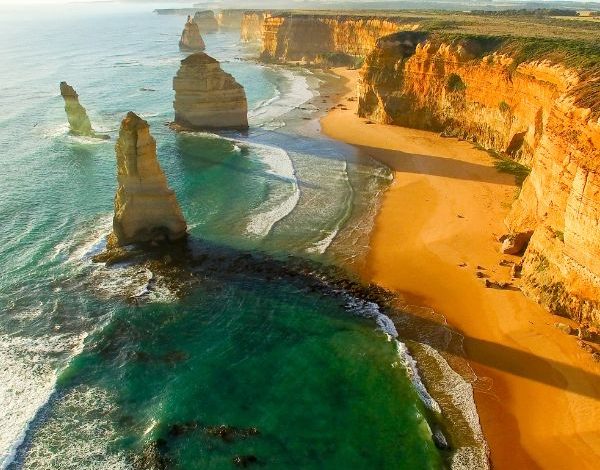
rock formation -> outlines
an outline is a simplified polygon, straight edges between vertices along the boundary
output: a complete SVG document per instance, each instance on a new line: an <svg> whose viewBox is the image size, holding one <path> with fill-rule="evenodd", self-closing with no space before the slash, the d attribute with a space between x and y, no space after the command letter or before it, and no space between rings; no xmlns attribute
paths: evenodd
<svg viewBox="0 0 600 470"><path fill-rule="evenodd" d="M279 62L300 61L310 63L328 63L337 56L344 55L351 57L363 57L374 48L379 38L402 30L410 30L418 27L413 22L398 18L341 15L280 13L266 16L263 20L261 28L263 47L261 55L262 60L272 62Z"/></svg>
<svg viewBox="0 0 600 470"><path fill-rule="evenodd" d="M600 325L600 96L593 91L600 81L600 71L596 69L579 70L539 57L516 56L524 39L511 42L501 38L469 38L459 41L425 33L400 33L381 39L376 48L366 59L359 85L359 115L378 122L437 130L471 140L522 163L531 170L506 220L510 235L503 246L509 253L525 250L522 262L522 289L554 313Z"/></svg>
<svg viewBox="0 0 600 470"><path fill-rule="evenodd" d="M205 48L205 44L200 34L199 28L197 24L192 20L191 16L188 16L179 44L179 49L183 51L203 51Z"/></svg>
<svg viewBox="0 0 600 470"><path fill-rule="evenodd" d="M262 41L264 20L272 14L265 11L249 11L244 13L241 23L241 38L242 42L251 42Z"/></svg>
<svg viewBox="0 0 600 470"><path fill-rule="evenodd" d="M244 15L244 10L235 10L227 9L219 12L216 17L219 28L221 29L240 30L241 28L242 22Z"/></svg>
<svg viewBox="0 0 600 470"><path fill-rule="evenodd" d="M156 143L149 131L148 123L130 111L122 122L116 146L117 170L118 187L114 203L113 231L109 238L109 248L135 243L173 241L184 239L187 227L174 192L168 186L166 178L158 162L156 154Z"/></svg>
<svg viewBox="0 0 600 470"><path fill-rule="evenodd" d="M201 33L210 33L218 31L218 24L213 11L207 10L203 10L201 11L197 11L193 17L193 21L197 24L199 28Z"/></svg>
<svg viewBox="0 0 600 470"><path fill-rule="evenodd" d="M181 61L181 66L173 82L175 93L174 107L175 111L175 124L183 128L192 129L230 128L243 130L248 128L247 112L248 108L244 88L229 74L222 70L218 61L204 53L195 53Z"/></svg>
<svg viewBox="0 0 600 470"><path fill-rule="evenodd" d="M105 135L97 134L93 129L86 111L84 107L79 102L78 95L72 87L64 81L60 83L60 91L65 103L65 109L70 127L70 132L75 135L107 139L110 138Z"/></svg>

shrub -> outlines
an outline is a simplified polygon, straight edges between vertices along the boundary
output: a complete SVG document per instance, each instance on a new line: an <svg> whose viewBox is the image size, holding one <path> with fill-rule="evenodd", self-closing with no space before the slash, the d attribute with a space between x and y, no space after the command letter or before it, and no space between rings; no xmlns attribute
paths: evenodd
<svg viewBox="0 0 600 470"><path fill-rule="evenodd" d="M501 101L498 105L499 110L503 113L505 113L509 112L511 108L510 107L505 101Z"/></svg>
<svg viewBox="0 0 600 470"><path fill-rule="evenodd" d="M448 76L446 86L449 91L454 92L461 92L466 89L466 85L458 74L453 73Z"/></svg>

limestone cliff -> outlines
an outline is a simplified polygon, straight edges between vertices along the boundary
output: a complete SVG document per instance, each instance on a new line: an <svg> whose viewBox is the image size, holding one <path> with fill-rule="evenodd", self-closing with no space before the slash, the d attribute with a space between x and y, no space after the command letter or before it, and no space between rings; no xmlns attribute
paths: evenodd
<svg viewBox="0 0 600 470"><path fill-rule="evenodd" d="M241 30L242 21L244 16L244 10L221 10L216 16L217 22L220 29Z"/></svg>
<svg viewBox="0 0 600 470"><path fill-rule="evenodd" d="M266 18L272 15L268 12L264 11L248 11L243 14L241 25L241 40L244 42L253 42L262 41L263 31L263 26Z"/></svg>
<svg viewBox="0 0 600 470"><path fill-rule="evenodd" d="M181 127L191 129L231 128L243 130L248 128L248 121L247 117L248 107L244 88L229 74L223 71L218 61L204 53L195 53L181 61L181 66L173 82L175 93L174 107L175 111L175 124Z"/></svg>
<svg viewBox="0 0 600 470"><path fill-rule="evenodd" d="M218 31L218 24L213 11L207 10L197 11L193 17L193 21L198 25L199 29L202 34L206 33L210 33Z"/></svg>
<svg viewBox="0 0 600 470"><path fill-rule="evenodd" d="M205 44L200 34L199 28L197 24L193 21L191 16L188 16L179 44L179 49L183 51L203 51L205 48Z"/></svg>
<svg viewBox="0 0 600 470"><path fill-rule="evenodd" d="M352 57L363 57L371 51L379 38L398 31L415 29L417 25L409 21L399 18L390 18L374 16L365 16L302 14L283 13L265 16L261 27L263 47L261 55L261 60L279 62L300 61L309 63L320 62L327 62L336 55L344 55Z"/></svg>
<svg viewBox="0 0 600 470"><path fill-rule="evenodd" d="M64 81L60 83L60 91L65 103L65 109L70 127L70 132L75 135L107 139L110 138L105 135L97 134L93 129L85 108L79 103L78 95L72 87Z"/></svg>
<svg viewBox="0 0 600 470"><path fill-rule="evenodd" d="M376 48L366 59L359 85L359 115L379 122L437 130L471 140L531 167L531 171L506 221L510 233L533 235L523 256L523 290L553 312L581 321L600 324L600 149L600 72L596 69L580 69L537 57L524 58L518 42L489 38L446 39L425 33L400 33L381 39Z"/></svg>
<svg viewBox="0 0 600 470"><path fill-rule="evenodd" d="M113 231L109 238L109 249L134 243L173 241L180 240L186 236L187 227L174 192L168 186L166 178L158 162L156 152L156 143L149 131L149 124L130 111L122 122L116 146L117 170L118 187L114 203Z"/></svg>

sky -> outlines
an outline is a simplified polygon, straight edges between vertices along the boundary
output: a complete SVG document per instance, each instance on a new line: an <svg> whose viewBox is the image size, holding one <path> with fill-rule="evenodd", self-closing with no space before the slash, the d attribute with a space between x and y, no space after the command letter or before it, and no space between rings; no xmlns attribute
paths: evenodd
<svg viewBox="0 0 600 470"><path fill-rule="evenodd" d="M63 4L68 3L75 3L94 2L105 1L103 0L0 0L0 5L7 4L15 5L32 4L55 4L59 3ZM168 0L158 0L159 1L166 4L171 3L184 3L180 6L190 6L194 3L198 3L202 0L194 0L184 1L182 0L171 2ZM156 4L157 0L156 0L150 0L149 3L152 2ZM547 1L551 2L553 0L534 0L537 1ZM574 1L572 0L562 0L565 1ZM596 0L589 0L592 1L598 1Z"/></svg>

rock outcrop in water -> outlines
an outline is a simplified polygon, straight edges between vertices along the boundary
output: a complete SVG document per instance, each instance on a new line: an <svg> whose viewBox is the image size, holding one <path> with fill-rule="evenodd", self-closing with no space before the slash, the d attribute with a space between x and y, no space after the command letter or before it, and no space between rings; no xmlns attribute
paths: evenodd
<svg viewBox="0 0 600 470"><path fill-rule="evenodd" d="M201 51L205 50L205 44L200 34L199 28L197 24L192 20L191 16L188 16L179 44L179 49L183 51Z"/></svg>
<svg viewBox="0 0 600 470"><path fill-rule="evenodd" d="M579 70L538 57L517 61L515 53L523 45L516 40L512 43L500 38L469 38L456 42L428 33L397 33L381 39L377 47L366 59L359 85L359 115L380 122L435 130L474 141L530 168L522 189L506 220L510 240L520 240L521 247L504 247L516 253L525 249L522 264L522 289L552 312L584 322L600 325L600 97L595 91L600 80L599 69Z"/></svg>
<svg viewBox="0 0 600 470"><path fill-rule="evenodd" d="M195 53L181 61L181 66L173 82L175 93L174 107L175 111L175 125L187 129L204 129L227 128L244 130L248 128L248 121L247 116L248 108L244 88L229 74L222 70L218 61L204 53Z"/></svg>
<svg viewBox="0 0 600 470"><path fill-rule="evenodd" d="M199 28L201 33L210 33L218 31L218 24L213 11L207 10L198 11L194 14L193 21L197 24Z"/></svg>
<svg viewBox="0 0 600 470"><path fill-rule="evenodd" d="M149 124L133 112L129 112L122 122L116 146L117 170L118 187L114 203L113 231L109 238L109 248L122 246L134 243L173 241L185 239L187 227L174 192L168 186L166 178L158 162L156 154L156 143L149 131Z"/></svg>
<svg viewBox="0 0 600 470"><path fill-rule="evenodd" d="M65 103L65 109L70 127L70 132L75 135L107 139L110 138L105 135L97 134L93 129L85 108L79 103L78 95L72 87L64 81L60 83L60 91Z"/></svg>

